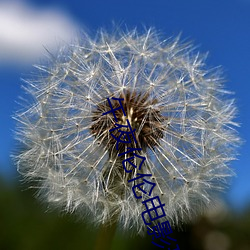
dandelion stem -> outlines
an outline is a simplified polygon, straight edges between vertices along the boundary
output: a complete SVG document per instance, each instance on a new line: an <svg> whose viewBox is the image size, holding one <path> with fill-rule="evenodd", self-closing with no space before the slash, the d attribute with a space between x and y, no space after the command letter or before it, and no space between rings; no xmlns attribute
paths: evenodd
<svg viewBox="0 0 250 250"><path fill-rule="evenodd" d="M112 245L112 243L116 230L117 224L117 220L111 224L102 224L99 229L97 236L96 244L94 250L110 250Z"/></svg>

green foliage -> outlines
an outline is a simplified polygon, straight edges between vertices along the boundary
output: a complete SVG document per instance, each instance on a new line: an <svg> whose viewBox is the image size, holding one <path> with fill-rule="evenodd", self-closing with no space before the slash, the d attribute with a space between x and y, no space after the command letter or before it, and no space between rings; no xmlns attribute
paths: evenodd
<svg viewBox="0 0 250 250"><path fill-rule="evenodd" d="M58 249L65 250L83 249L90 250L94 249L97 234L97 230L79 221L72 215L65 215L61 216L56 212L47 211L34 197L34 192L28 189L24 185L7 185L0 181L0 250L54 250ZM172 237L176 238L181 250L217 250L246 250L250 249L250 209L246 209L245 213L239 214L233 214L226 216L221 220L213 221L205 217L201 218L191 225L184 225L182 231L175 231ZM122 234L118 231L115 236L112 246L112 250L160 249L151 244L151 238L148 236L143 237L137 236L133 237ZM18 189L21 186L22 190Z"/></svg>

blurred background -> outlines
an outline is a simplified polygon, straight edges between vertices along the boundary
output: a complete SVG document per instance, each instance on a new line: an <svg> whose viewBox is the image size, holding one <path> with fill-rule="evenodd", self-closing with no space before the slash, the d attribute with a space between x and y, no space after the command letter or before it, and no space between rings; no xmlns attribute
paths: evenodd
<svg viewBox="0 0 250 250"><path fill-rule="evenodd" d="M19 109L18 97L22 95L22 78L29 78L29 75L36 71L32 65L37 64L46 57L47 53L46 49L55 53L61 43L71 43L81 28L88 31L93 37L99 28L104 27L108 29L112 27L112 22L123 27L143 29L152 26L161 31L164 37L175 36L181 34L182 39L193 41L200 51L205 53L209 51L207 63L210 67L222 65L226 81L225 88L234 92L236 101L239 111L237 120L241 125L239 132L244 143L239 150L238 159L231 164L237 175L231 182L230 188L223 194L221 203L202 217L191 223L174 230L173 238L176 238L180 249L207 250L250 250L250 167L249 163L250 143L250 117L249 104L250 82L250 0L99 0L84 0L80 1L52 0L6 1L0 0L0 143L0 250L79 249L93 249L98 231L71 215L62 215L57 212L47 211L46 207L34 198L34 191L29 189L26 184L22 182L11 160L10 155L17 150L14 138L15 121L11 118L15 111ZM150 236L141 237L137 236L133 237L117 232L113 240L112 249L160 249L151 244Z"/></svg>

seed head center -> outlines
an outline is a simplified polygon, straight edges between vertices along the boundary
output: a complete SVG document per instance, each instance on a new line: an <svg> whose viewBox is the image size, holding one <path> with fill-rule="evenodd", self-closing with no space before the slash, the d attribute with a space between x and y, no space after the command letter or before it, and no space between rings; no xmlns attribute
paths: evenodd
<svg viewBox="0 0 250 250"><path fill-rule="evenodd" d="M125 114L125 116L122 109L119 109L120 103L116 100L110 99L113 109L117 108L114 113L118 121L115 121L113 114L109 113L108 117L101 115L111 109L108 101L103 102L97 106L97 109L94 113L92 121L93 121L93 125L91 127L91 131L102 145L108 146L108 148L114 148L114 145L116 145L116 140L110 135L109 131L115 128L117 123L125 127L119 128L120 131L129 131L128 122L133 130L138 141L137 142L138 145L126 145L132 147L138 147L143 149L150 148L152 149L154 146L158 145L159 141L163 136L164 126L164 118L161 114L159 109L152 108L158 101L149 97L148 93L138 93L127 91L129 92L123 93L118 97L123 99L122 104ZM118 130L116 131L113 130L116 137L119 137Z"/></svg>

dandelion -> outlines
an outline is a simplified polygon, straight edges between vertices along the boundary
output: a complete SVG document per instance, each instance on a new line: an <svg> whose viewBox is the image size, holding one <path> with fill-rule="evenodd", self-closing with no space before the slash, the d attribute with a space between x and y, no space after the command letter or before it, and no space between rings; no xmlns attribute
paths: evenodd
<svg viewBox="0 0 250 250"><path fill-rule="evenodd" d="M35 181L38 195L49 204L69 213L75 212L90 219L97 224L111 223L117 221L120 227L126 230L133 228L138 233L145 233L146 227L142 222L141 213L146 209L140 200L135 199L132 190L132 183L128 181L137 176L138 168L130 168L129 174L124 171L122 161L130 157L132 152L127 152L129 147L142 148L136 153L146 158L139 172L152 175L151 179L156 184L151 196L158 195L165 206L166 218L173 226L188 221L214 203L217 191L222 191L227 185L227 179L234 174L228 163L235 158L235 149L239 141L234 120L236 109L229 92L223 89L223 80L218 69L207 70L204 64L205 56L197 53L191 43L180 43L179 38L162 40L154 29L148 29L143 35L135 30L110 34L102 29L94 40L84 33L80 41L63 49L44 66L36 66L41 74L33 80L26 80L25 89L32 99L25 108L16 114L19 126L17 135L24 149L16 158L18 170L27 180ZM122 144L117 147L117 143L110 131L115 128L115 124L124 125L125 118L129 120L137 141L127 145ZM115 111L117 122L112 114L102 115L111 109L106 98L110 98L113 107L118 107L119 102L111 97L123 98L123 106L126 113L126 118L120 108ZM138 196L142 196L142 200L149 199L148 195L137 189ZM139 166L140 160L134 160L134 164ZM145 183L144 189L149 190L150 186Z"/></svg>

